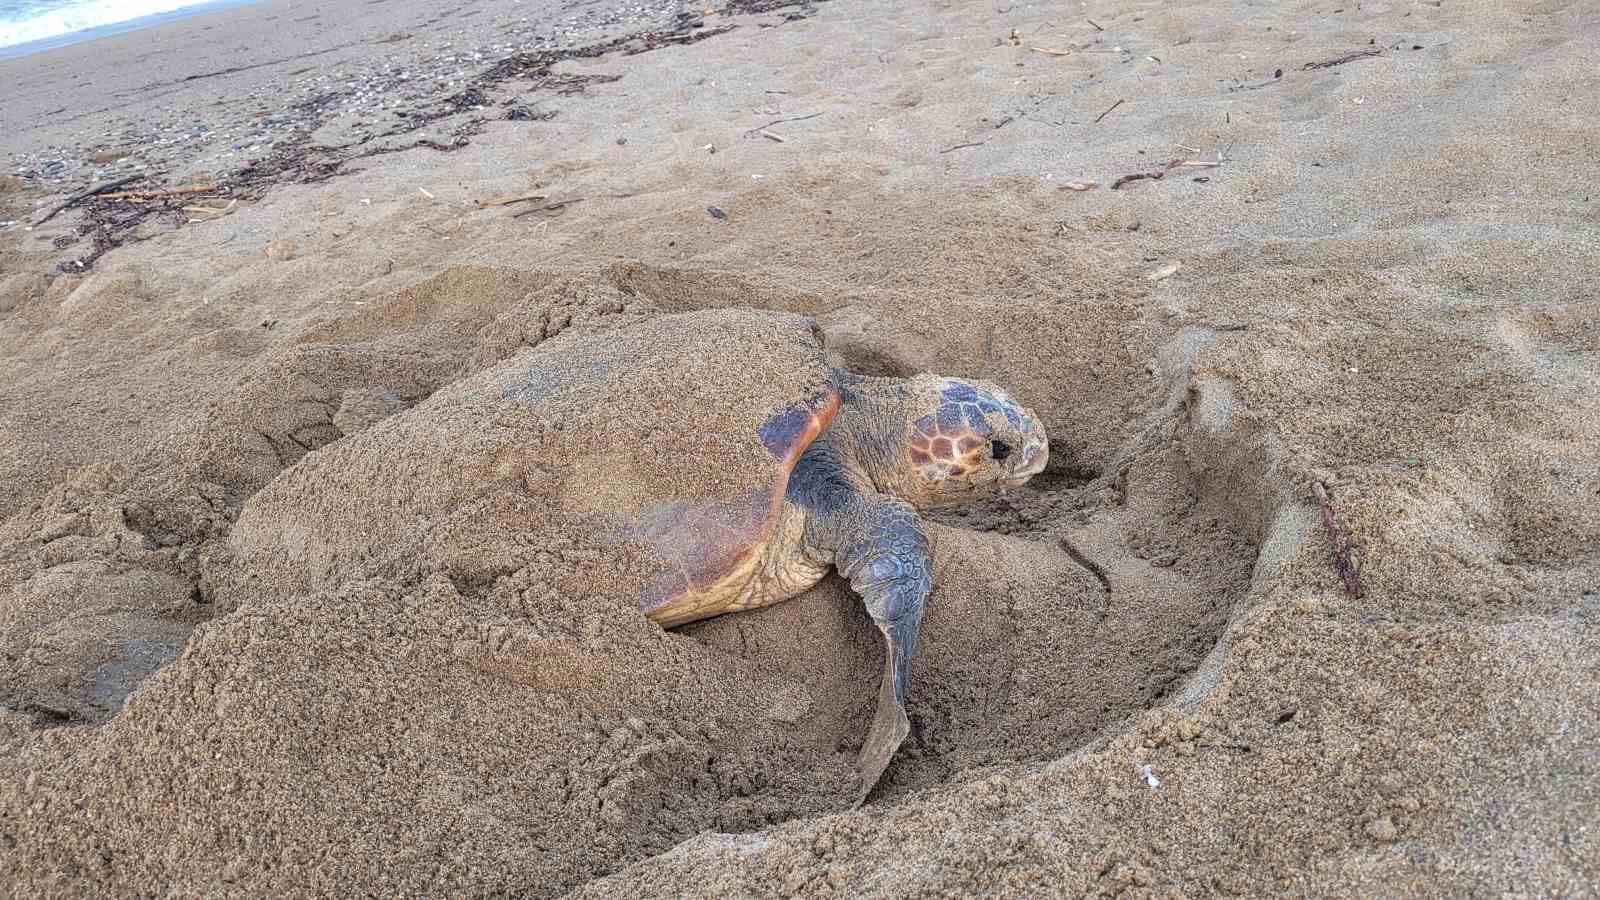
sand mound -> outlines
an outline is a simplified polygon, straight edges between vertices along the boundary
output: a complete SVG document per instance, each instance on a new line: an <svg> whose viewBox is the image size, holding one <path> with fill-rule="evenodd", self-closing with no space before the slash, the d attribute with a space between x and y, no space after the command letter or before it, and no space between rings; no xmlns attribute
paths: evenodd
<svg viewBox="0 0 1600 900"><path fill-rule="evenodd" d="M77 812L54 811L37 872L49 871L64 827L120 862L93 877L128 888L150 877L257 892L297 885L404 887L437 878L483 885L571 887L704 831L737 831L850 807L856 794L854 762L874 703L881 643L855 597L834 577L797 601L664 634L636 612L649 568L586 525L587 495L647 487L649 478L614 479L633 468L696 453L716 458L735 498L756 473L736 478L733 414L763 420L767 410L740 389L787 397L782 381L805 373L773 350L732 353L724 321L768 342L791 330L800 346L817 339L809 320L777 312L623 316L619 301L554 341L533 341L501 363L467 337L491 322L548 318L549 301L522 295L525 284L557 284L559 295L612 296L630 275L617 270L598 277L537 278L501 272L453 273L380 303L364 320L317 326L266 365L280 389L250 371L206 421L201 436L260 434L259 426L224 427L218 411L254 410L265 424L396 387L396 374L432 370L449 386L361 431L337 432L250 498L235 521L177 542L204 561L158 582L156 561L128 558L129 575L197 608L168 628L156 665L174 657L193 621L223 610L106 725L73 741L35 743L23 757L53 773L12 799L40 803L69 779L102 785ZM1249 569L1251 546L1194 503L1179 455L1166 451L1136 466L1159 485L1128 514L1060 547L1043 533L1085 485L1066 463L1029 499L949 514L947 521L1034 539L942 527L935 591L912 697L915 733L878 790L885 798L998 763L1049 758L1166 695L1209 653ZM56 497L9 527L59 554L63 528L40 517L67 502ZM697 413L705 425L617 417L651 407L650 385L681 402L658 415ZM98 565L127 556L114 514L84 553ZM673 323L678 364L661 372L635 364L669 337L656 323ZM1137 522L1154 562L1104 552ZM154 640L119 621L88 620L86 627L142 647ZM413 362L391 349L441 331L440 353ZM710 373L758 358L774 371L758 379ZM17 610L64 572L58 564L13 597ZM123 611L145 630L177 613L155 606ZM475 848L443 872L429 846ZM462 315L486 281L514 287ZM667 294L632 301L632 310L671 304ZM34 640L49 639L50 614L38 613ZM34 847L46 834L22 828L15 837ZM305 374L306 359L346 362ZM376 342L369 321L397 322ZM895 343L895 328L878 322L873 332ZM127 589L103 575L96 592ZM224 492L248 490L250 469ZM551 422L552 409L570 409L571 422ZM103 692L103 663L87 690Z"/></svg>

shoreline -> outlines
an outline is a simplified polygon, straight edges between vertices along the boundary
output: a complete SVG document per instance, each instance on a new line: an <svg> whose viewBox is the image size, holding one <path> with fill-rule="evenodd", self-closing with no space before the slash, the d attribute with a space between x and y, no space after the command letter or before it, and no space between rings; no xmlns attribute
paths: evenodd
<svg viewBox="0 0 1600 900"><path fill-rule="evenodd" d="M390 0L380 18L331 0L230 2L207 11L22 57L0 58L0 81L13 83L15 97L0 114L0 159L8 160L3 172L36 187L65 191L132 174L157 174L177 179L216 174L267 158L282 141L301 132L317 132L318 142L346 146L404 126L406 119L462 91L488 68L517 54L576 49L622 35L671 29L687 4L664 0L626 7L612 3L575 6L556 0L494 0L448 16L422 0Z"/></svg>
<svg viewBox="0 0 1600 900"><path fill-rule="evenodd" d="M537 126L554 118L558 111L542 108L543 101L587 92L591 84L613 81L619 76L553 72L557 65L631 56L671 46L687 45L728 33L738 26L729 22L708 26L701 16L678 13L663 26L647 20L630 29L603 29L595 42L575 45L571 36L560 46L513 50L502 56L475 52L470 70L455 55L442 59L454 77L446 79L407 71L397 78L362 83L318 75L308 76L301 92L305 99L283 105L264 119L267 129L238 133L213 119L198 119L186 141L152 142L132 138L78 146L79 166L72 172L59 158L34 169L18 168L12 177L27 187L72 191L47 217L72 210L82 218L75 233L54 239L56 249L69 252L54 268L66 274L86 275L100 256L151 228L173 228L244 200L257 200L271 184L320 182L344 173L350 163L416 148L448 153L466 147L491 121L507 121ZM178 83L231 76L260 66L244 64L218 73L187 74ZM3 226L31 232L46 221L25 216ZM86 234L93 237L92 247L74 256L72 249ZM412 35L396 33L380 43L395 44ZM429 91L407 91L416 82L431 84Z"/></svg>
<svg viewBox="0 0 1600 900"><path fill-rule="evenodd" d="M234 7L268 1L264 0L209 0L211 1L175 10L143 16L119 22L106 24L51 37L0 47L0 60L18 59L60 48L94 41L99 39L220 11Z"/></svg>

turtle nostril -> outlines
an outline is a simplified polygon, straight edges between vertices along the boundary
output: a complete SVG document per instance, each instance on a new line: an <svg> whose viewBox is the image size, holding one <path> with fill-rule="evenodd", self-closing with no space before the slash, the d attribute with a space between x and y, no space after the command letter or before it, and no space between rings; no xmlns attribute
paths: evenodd
<svg viewBox="0 0 1600 900"><path fill-rule="evenodd" d="M993 458L997 460L1004 460L1010 455L1012 447L1004 441L996 440L991 442L991 450Z"/></svg>

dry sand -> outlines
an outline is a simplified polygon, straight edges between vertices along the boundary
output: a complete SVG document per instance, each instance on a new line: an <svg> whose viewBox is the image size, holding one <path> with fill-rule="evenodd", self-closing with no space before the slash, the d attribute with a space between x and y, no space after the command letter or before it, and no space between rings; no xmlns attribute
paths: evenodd
<svg viewBox="0 0 1600 900"><path fill-rule="evenodd" d="M487 106L555 111L549 120L471 122L470 107L428 125L466 143L362 157L316 143L359 132L354 113L320 110L317 136L284 145L346 173L291 167L256 182L209 163L227 213L149 216L81 274L75 268L115 200L0 232L0 855L11 895L524 894L660 895L1597 896L1600 874L1600 196L1587 186L1600 159L1600 12L1588 3L1431 3L1025 6L867 2L704 17L702 42L560 62L538 77L483 81ZM870 712L880 653L856 601L834 577L795 601L663 634L629 607L628 571L611 569L502 472L440 454L474 432L459 399L532 359L583 365L582 340L646 333L658 316L723 306L815 316L836 359L871 375L935 371L1005 383L1047 423L1053 463L1023 494L940 516L949 538L911 696L913 734L866 805L852 811L849 767ZM33 220L65 191L31 176L0 195L0 220ZM324 551L361 526L395 534L378 552ZM1340 579L1325 511L1349 542L1361 590ZM513 474L534 484L540 453L525 449ZM480 209L475 200L526 194L546 200ZM195 19L161 39L203 41ZM171 156L169 184L194 174Z"/></svg>

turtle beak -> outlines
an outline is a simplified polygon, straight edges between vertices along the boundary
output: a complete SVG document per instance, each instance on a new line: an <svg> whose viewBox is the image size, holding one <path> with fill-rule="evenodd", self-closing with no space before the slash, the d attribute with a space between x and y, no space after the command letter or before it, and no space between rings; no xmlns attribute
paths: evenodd
<svg viewBox="0 0 1600 900"><path fill-rule="evenodd" d="M1044 470L1049 458L1048 441L1042 438L1027 441L1017 466L1010 475L998 482L1002 491L1023 485L1030 479Z"/></svg>

